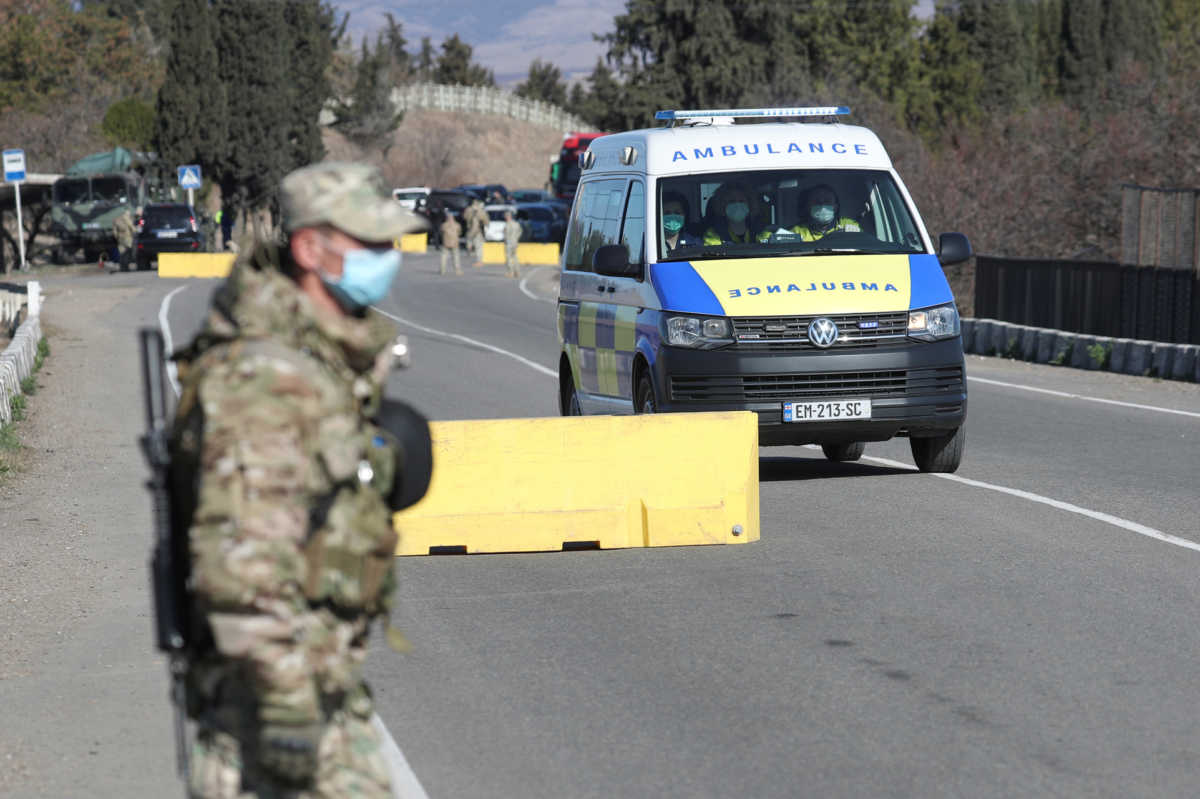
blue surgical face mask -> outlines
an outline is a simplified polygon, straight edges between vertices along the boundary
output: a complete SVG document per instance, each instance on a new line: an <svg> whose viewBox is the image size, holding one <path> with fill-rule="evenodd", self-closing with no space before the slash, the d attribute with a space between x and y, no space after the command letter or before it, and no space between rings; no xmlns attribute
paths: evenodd
<svg viewBox="0 0 1200 799"><path fill-rule="evenodd" d="M343 258L343 271L340 278L332 279L321 272L321 280L343 309L350 313L356 313L384 299L401 265L401 252L397 249L378 250L364 249L352 249L345 252Z"/></svg>
<svg viewBox="0 0 1200 799"><path fill-rule="evenodd" d="M670 234L674 234L680 231L684 224L684 216L676 214L664 214L663 219L663 227L666 232Z"/></svg>
<svg viewBox="0 0 1200 799"><path fill-rule="evenodd" d="M726 205L726 214L730 221L737 223L743 222L747 218L749 211L749 207L747 203L741 202L736 202Z"/></svg>
<svg viewBox="0 0 1200 799"><path fill-rule="evenodd" d="M835 214L835 209L833 205L818 205L811 208L810 213L813 220L821 224L827 224L833 221Z"/></svg>

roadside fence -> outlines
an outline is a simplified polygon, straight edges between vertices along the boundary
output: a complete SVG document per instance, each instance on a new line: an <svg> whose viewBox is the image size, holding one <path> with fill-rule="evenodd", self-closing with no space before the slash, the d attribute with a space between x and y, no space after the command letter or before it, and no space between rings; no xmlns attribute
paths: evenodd
<svg viewBox="0 0 1200 799"><path fill-rule="evenodd" d="M979 318L1084 334L1184 344L1200 344L1200 273L1187 269L1131 266L1117 263L1008 258L976 256L975 315Z"/></svg>
<svg viewBox="0 0 1200 799"><path fill-rule="evenodd" d="M391 100L397 112L420 109L501 115L528 122L561 130L589 130L593 127L579 117L555 105L518 96L508 91L491 87L415 83L396 87L391 91ZM319 122L325 125L332 124L334 116L330 110L322 110Z"/></svg>
<svg viewBox="0 0 1200 799"><path fill-rule="evenodd" d="M39 343L42 337L40 322L40 309L41 303L40 284L36 281L29 281L23 291L11 286L0 287L0 314L6 326L18 320L23 310L25 318L17 327L10 343L0 355L0 424L12 423L12 398L22 392L21 382L33 373Z"/></svg>

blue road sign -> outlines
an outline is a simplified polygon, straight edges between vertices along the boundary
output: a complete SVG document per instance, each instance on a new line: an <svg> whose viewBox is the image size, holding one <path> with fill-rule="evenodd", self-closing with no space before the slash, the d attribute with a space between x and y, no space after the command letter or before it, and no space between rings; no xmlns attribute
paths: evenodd
<svg viewBox="0 0 1200 799"><path fill-rule="evenodd" d="M186 189L198 189L202 188L201 169L200 165L186 165L178 167L178 181L181 188Z"/></svg>
<svg viewBox="0 0 1200 799"><path fill-rule="evenodd" d="M23 149L9 149L3 151L4 180L8 182L13 182L24 181L26 178L26 167L25 154Z"/></svg>

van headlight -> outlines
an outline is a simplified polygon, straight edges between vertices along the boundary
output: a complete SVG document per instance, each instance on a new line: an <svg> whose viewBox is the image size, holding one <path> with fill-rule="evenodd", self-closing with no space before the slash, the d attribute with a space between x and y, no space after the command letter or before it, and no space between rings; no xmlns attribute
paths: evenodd
<svg viewBox="0 0 1200 799"><path fill-rule="evenodd" d="M732 343L729 321L723 318L683 316L671 316L666 319L667 343L672 346L700 349L710 349Z"/></svg>
<svg viewBox="0 0 1200 799"><path fill-rule="evenodd" d="M960 323L958 311L953 303L909 312L907 333L909 337L925 341L936 341L955 337L960 334Z"/></svg>

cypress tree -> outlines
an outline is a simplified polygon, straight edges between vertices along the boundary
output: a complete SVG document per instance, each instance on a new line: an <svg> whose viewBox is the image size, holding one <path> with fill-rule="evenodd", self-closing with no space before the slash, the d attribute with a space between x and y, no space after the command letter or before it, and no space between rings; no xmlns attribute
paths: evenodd
<svg viewBox="0 0 1200 799"><path fill-rule="evenodd" d="M1086 101L1114 70L1128 60L1137 60L1154 68L1160 65L1160 51L1163 35L1163 6L1161 2L1144 2L1140 0L1062 0L1061 53L1061 81L1065 93L1078 101Z"/></svg>
<svg viewBox="0 0 1200 799"><path fill-rule="evenodd" d="M205 173L212 175L224 154L227 141L227 109L225 89L221 76L214 35L215 23L207 0L178 0L169 21L169 48L164 82L158 93L153 144L159 156L160 171L164 180L170 180L177 165L198 163Z"/></svg>
<svg viewBox="0 0 1200 799"><path fill-rule="evenodd" d="M432 81L436 62L436 53L429 36L422 37L420 50L416 58L415 69L416 76L422 81Z"/></svg>
<svg viewBox="0 0 1200 799"><path fill-rule="evenodd" d="M959 4L957 19L959 28L968 39L971 58L977 62L982 73L982 83L979 89L979 100L985 113L1004 112L1026 105L1033 99L1032 75L1029 66L1032 59L1032 44L1021 16L1022 4L1011 2L996 3L989 0L963 0Z"/></svg>
<svg viewBox="0 0 1200 799"><path fill-rule="evenodd" d="M290 166L293 151L289 144L289 60L287 48L291 45L283 10L287 0L212 0L219 31L217 39L221 75L227 89L228 125L228 146L217 170L223 197L238 210L260 210L274 207L279 182Z"/></svg>
<svg viewBox="0 0 1200 799"><path fill-rule="evenodd" d="M979 99L982 85L982 68L971 52L971 41L960 25L958 7L942 1L937 7L922 40L921 52L932 97L932 114L915 119L916 129L928 139L936 139L945 125L977 118L981 112Z"/></svg>
<svg viewBox="0 0 1200 799"><path fill-rule="evenodd" d="M329 4L320 0L293 0L285 5L286 22L290 32L291 47L288 51L289 60L287 89L289 105L288 124L289 156L287 170L323 160L325 153L318 122L320 112L332 91L326 74L332 60L335 42L344 30L348 16L344 17L340 26L335 25L335 12Z"/></svg>

